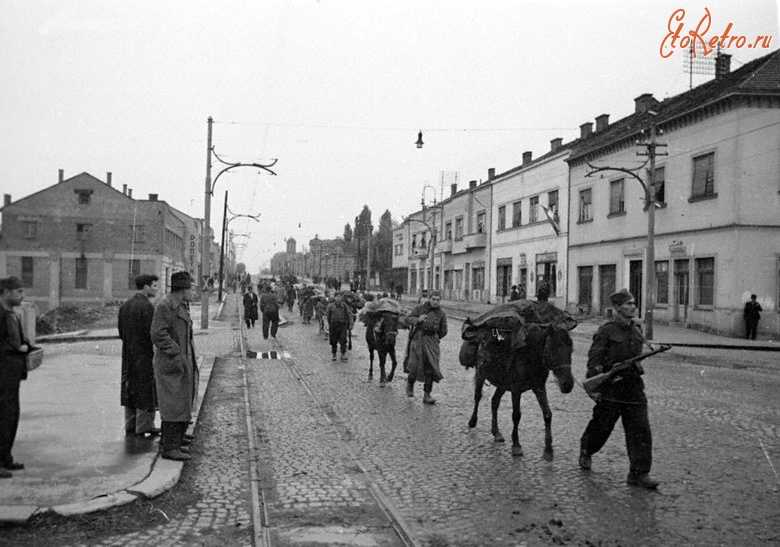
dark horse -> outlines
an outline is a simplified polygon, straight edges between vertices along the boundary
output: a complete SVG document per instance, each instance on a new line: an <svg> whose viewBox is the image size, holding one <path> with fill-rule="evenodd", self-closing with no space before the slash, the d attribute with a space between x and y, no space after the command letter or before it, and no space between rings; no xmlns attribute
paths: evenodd
<svg viewBox="0 0 780 547"><path fill-rule="evenodd" d="M369 378L373 378L374 350L378 353L379 358L380 380L381 387L387 382L392 381L397 364L395 349L396 339L398 331L398 315L391 313L382 313L375 321L369 321L366 327L366 341L368 346L370 358ZM392 367L389 374L386 374L385 364L388 355L391 357Z"/></svg>
<svg viewBox="0 0 780 547"><path fill-rule="evenodd" d="M574 384L571 368L571 357L573 346L569 331L564 324L555 325L530 323L527 327L526 344L518 350L511 352L511 337L503 338L496 329L480 346L479 364L475 367L474 388L474 409L468 424L471 429L477 425L478 406L482 396L483 385L486 379L497 388L491 400L492 418L491 430L495 442L505 442L497 426L498 411L503 393L511 391L513 410L512 451L514 456L522 456L523 452L518 437L518 427L521 417L520 395L529 389L533 391L542 410L545 426L545 446L543 456L545 460L552 461L553 455L551 425L552 415L547 396L546 382L551 370L558 381L561 392L566 394L572 391ZM498 355L509 356L504 359L490 359Z"/></svg>

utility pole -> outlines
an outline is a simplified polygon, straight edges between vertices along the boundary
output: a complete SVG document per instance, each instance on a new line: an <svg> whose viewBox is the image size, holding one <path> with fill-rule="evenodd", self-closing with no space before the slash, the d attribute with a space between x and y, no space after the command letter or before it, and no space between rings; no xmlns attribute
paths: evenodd
<svg viewBox="0 0 780 547"><path fill-rule="evenodd" d="M202 235L201 277L209 274L210 268L210 219L211 197L212 182L211 178L212 164L211 156L212 152L212 134L213 118L209 116L207 122L207 159L205 185L205 202L204 221ZM201 296L201 329L208 329L209 303L209 291L203 290ZM201 278L195 282L202 283Z"/></svg>
<svg viewBox="0 0 780 547"><path fill-rule="evenodd" d="M218 281L219 285L218 294L218 301L221 302L222 300L223 268L224 264L224 258L225 236L227 221L227 212L228 192L226 189L225 193L225 197L223 213L223 220L221 236L220 256L220 260Z"/></svg>

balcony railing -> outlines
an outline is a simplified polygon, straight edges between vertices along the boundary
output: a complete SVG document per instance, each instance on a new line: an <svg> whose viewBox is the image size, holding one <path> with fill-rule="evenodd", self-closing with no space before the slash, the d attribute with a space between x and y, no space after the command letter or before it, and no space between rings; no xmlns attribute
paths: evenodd
<svg viewBox="0 0 780 547"><path fill-rule="evenodd" d="M438 242L437 247L437 251L441 253L452 253L453 247L453 241L450 239Z"/></svg>
<svg viewBox="0 0 780 547"><path fill-rule="evenodd" d="M487 243L487 234L483 232L484 233L477 233L469 234L464 236L464 244L467 249L478 248L482 248L486 247Z"/></svg>
<svg viewBox="0 0 780 547"><path fill-rule="evenodd" d="M415 248L413 251L413 258L420 259L424 259L428 257L428 249L426 248Z"/></svg>

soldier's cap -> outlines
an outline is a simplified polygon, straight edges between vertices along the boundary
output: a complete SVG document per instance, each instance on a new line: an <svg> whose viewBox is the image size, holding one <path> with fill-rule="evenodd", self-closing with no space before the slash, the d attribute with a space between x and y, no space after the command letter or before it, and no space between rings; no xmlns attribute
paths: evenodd
<svg viewBox="0 0 780 547"><path fill-rule="evenodd" d="M621 306L627 302L635 299L633 294L624 288L614 293L609 296L611 302L616 309Z"/></svg>
<svg viewBox="0 0 780 547"><path fill-rule="evenodd" d="M7 289L12 290L23 288L23 285L21 279L15 276L11 276L0 279L0 292Z"/></svg>
<svg viewBox="0 0 780 547"><path fill-rule="evenodd" d="M173 273L171 277L171 290L184 289L188 289L192 287L192 279L189 272L184 271Z"/></svg>

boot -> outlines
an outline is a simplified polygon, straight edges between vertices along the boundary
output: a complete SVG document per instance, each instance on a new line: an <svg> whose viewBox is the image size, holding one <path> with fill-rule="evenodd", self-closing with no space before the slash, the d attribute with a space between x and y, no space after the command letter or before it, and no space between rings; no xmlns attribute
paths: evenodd
<svg viewBox="0 0 780 547"><path fill-rule="evenodd" d="M335 361L337 360L337 358L336 354L334 351L332 354L332 359L330 360Z"/></svg>
<svg viewBox="0 0 780 547"><path fill-rule="evenodd" d="M167 459L178 461L186 461L191 459L190 455L185 453L180 450L181 440L187 424L185 423L180 424L176 422L163 421L161 425L161 439L160 443L161 457Z"/></svg>
<svg viewBox="0 0 780 547"><path fill-rule="evenodd" d="M412 380L407 380L406 393L409 398L414 397L414 381Z"/></svg>
<svg viewBox="0 0 780 547"><path fill-rule="evenodd" d="M659 485L658 481L651 478L648 473L643 473L639 474L632 472L630 472L627 478L627 485L638 486L647 489L656 489Z"/></svg>
<svg viewBox="0 0 780 547"><path fill-rule="evenodd" d="M435 399L431 397L430 393L425 392L427 393L424 393L423 402L425 404L431 405L435 404L436 400Z"/></svg>
<svg viewBox="0 0 780 547"><path fill-rule="evenodd" d="M342 352L341 355L341 361L344 362L348 361L348 359L345 352Z"/></svg>

